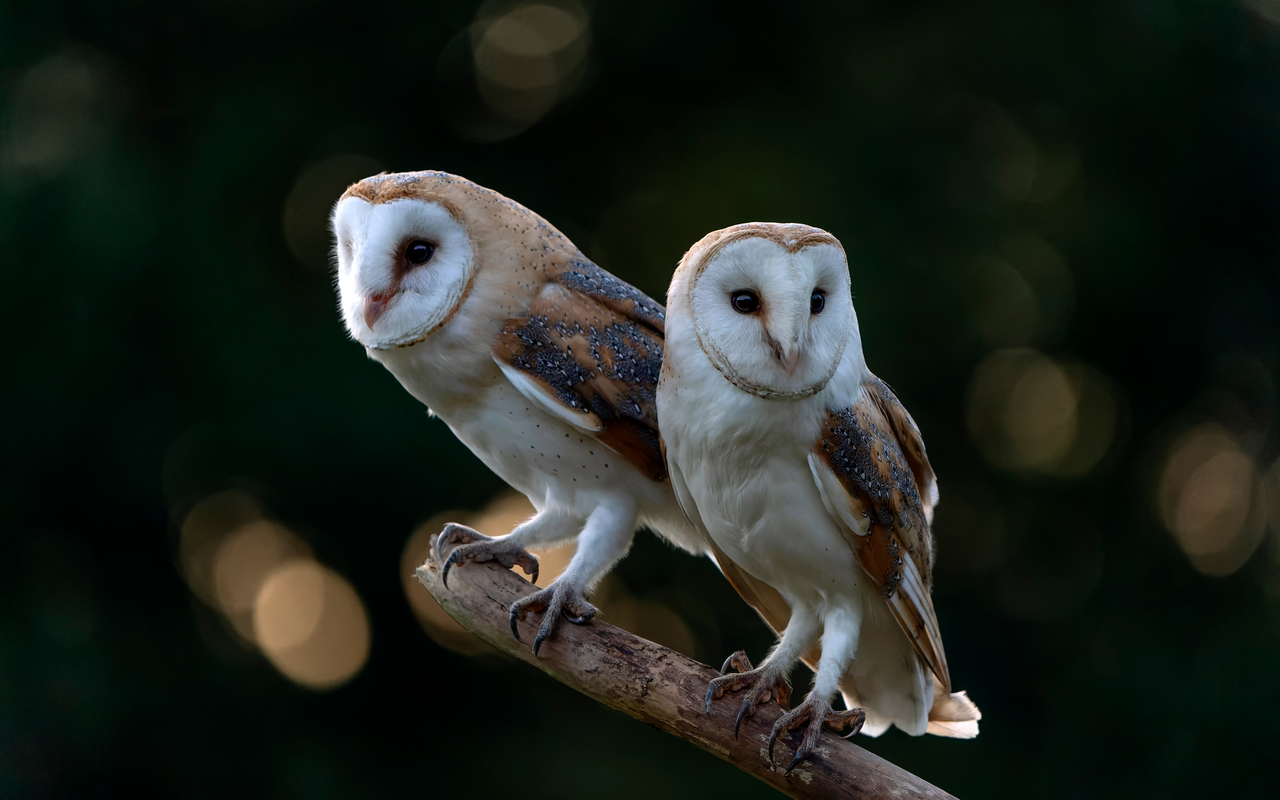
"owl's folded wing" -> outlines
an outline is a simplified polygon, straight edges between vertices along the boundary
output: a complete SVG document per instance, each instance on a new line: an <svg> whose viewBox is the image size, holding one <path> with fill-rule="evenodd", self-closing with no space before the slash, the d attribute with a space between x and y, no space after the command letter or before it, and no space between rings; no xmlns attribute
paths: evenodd
<svg viewBox="0 0 1280 800"><path fill-rule="evenodd" d="M665 480L667 473L659 442L655 395L663 354L663 327L665 316L663 306L589 262L574 260L549 269L550 278L530 305L527 315L509 320L493 344L493 358L516 389L541 409L614 450L655 481Z"/></svg>
<svg viewBox="0 0 1280 800"><path fill-rule="evenodd" d="M837 519L862 566L881 591L893 615L948 694L952 688L931 594L933 553L929 524L936 493L932 474L917 427L886 385L874 377L868 379L853 406L829 411L809 463L827 510Z"/></svg>

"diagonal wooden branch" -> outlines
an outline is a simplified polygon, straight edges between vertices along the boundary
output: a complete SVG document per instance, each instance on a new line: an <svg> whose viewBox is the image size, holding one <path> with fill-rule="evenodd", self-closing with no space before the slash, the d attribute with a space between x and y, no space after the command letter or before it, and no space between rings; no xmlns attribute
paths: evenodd
<svg viewBox="0 0 1280 800"><path fill-rule="evenodd" d="M743 722L739 738L734 738L734 721L739 703L731 701L714 702L709 716L702 706L708 682L719 674L715 669L597 619L586 625L560 624L537 658L510 634L508 609L511 603L536 588L512 571L491 563L470 563L452 569L450 589L441 585L439 565L433 558L417 569L417 578L443 608L463 626L501 652L531 664L566 685L606 705L688 741L795 798L952 798L949 794L848 741L824 731L813 758L805 760L786 776L781 770L791 759L790 749L780 740L774 753L781 766L773 767L764 754L774 721L783 713L777 703L769 703Z"/></svg>

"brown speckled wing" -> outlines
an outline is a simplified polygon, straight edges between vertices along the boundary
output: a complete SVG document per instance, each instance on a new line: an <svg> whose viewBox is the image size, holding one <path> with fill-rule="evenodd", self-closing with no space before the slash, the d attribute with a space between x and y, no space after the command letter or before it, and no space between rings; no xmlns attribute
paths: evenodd
<svg viewBox="0 0 1280 800"><path fill-rule="evenodd" d="M548 274L560 285L596 300L623 318L630 319L653 330L661 338L664 332L665 320L665 308L643 293L592 263L584 260L571 260L548 266Z"/></svg>
<svg viewBox="0 0 1280 800"><path fill-rule="evenodd" d="M916 425L883 382L871 377L853 406L828 412L810 464L826 505L841 522L864 570L879 587L891 611L948 693L951 684L931 593L933 556L929 517L922 495L933 497L932 475Z"/></svg>
<svg viewBox="0 0 1280 800"><path fill-rule="evenodd" d="M890 426L913 475L927 522L931 525L934 508L939 498L936 479L928 459L920 432L914 421L887 384L872 374L865 385L870 398L878 407Z"/></svg>
<svg viewBox="0 0 1280 800"><path fill-rule="evenodd" d="M550 279L531 303L527 316L509 320L500 333L493 348L495 360L515 377L522 392L537 392L538 399L553 415L570 422L631 462L654 481L666 480L666 468L659 440L655 396L663 354L664 307L588 261L573 260L547 269Z"/></svg>

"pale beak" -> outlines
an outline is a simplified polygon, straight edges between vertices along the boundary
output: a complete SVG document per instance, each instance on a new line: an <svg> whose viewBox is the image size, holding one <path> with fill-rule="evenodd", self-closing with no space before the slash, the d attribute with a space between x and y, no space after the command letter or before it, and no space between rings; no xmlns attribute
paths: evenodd
<svg viewBox="0 0 1280 800"><path fill-rule="evenodd" d="M397 295L396 291L368 295L364 302L363 313L367 328L372 329L377 320L384 315Z"/></svg>
<svg viewBox="0 0 1280 800"><path fill-rule="evenodd" d="M789 349L783 348L779 356L781 362L789 377L793 376L797 366L801 353L800 348Z"/></svg>
<svg viewBox="0 0 1280 800"><path fill-rule="evenodd" d="M789 347L781 344L771 337L768 337L777 357L789 376L793 376L801 355L801 350L798 342Z"/></svg>

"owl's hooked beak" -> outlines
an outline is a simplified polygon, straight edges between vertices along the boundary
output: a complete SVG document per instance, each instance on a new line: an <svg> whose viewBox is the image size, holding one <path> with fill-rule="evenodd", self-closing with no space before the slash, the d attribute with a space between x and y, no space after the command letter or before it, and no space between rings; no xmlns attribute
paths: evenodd
<svg viewBox="0 0 1280 800"><path fill-rule="evenodd" d="M368 328L372 329L377 320L384 315L399 292L393 290L388 292L368 295L364 300L363 311L364 320Z"/></svg>
<svg viewBox="0 0 1280 800"><path fill-rule="evenodd" d="M799 361L802 351L799 345L799 342L795 342L788 346L780 343L771 337L769 337L773 350L789 377L793 377Z"/></svg>
<svg viewBox="0 0 1280 800"><path fill-rule="evenodd" d="M788 304L782 304L781 308L768 318L765 325L765 334L777 358L789 377L794 377L801 356L803 352L802 343L809 314L798 313Z"/></svg>
<svg viewBox="0 0 1280 800"><path fill-rule="evenodd" d="M783 347L779 355L780 360L789 377L794 375L801 353L798 347L791 349Z"/></svg>

